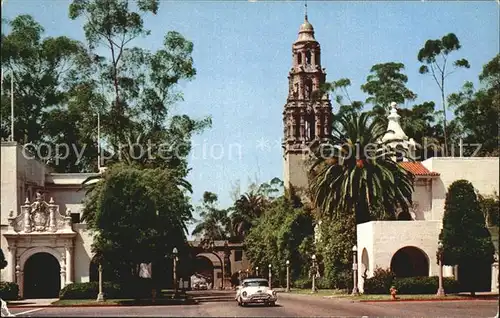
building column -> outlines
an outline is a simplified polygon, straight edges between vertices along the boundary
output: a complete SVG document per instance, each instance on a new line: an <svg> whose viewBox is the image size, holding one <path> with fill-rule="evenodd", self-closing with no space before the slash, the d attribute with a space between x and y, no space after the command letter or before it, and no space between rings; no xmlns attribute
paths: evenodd
<svg viewBox="0 0 500 318"><path fill-rule="evenodd" d="M22 298L24 298L24 277L23 272L19 264L17 264L15 268L16 282L19 288L19 296Z"/></svg>
<svg viewBox="0 0 500 318"><path fill-rule="evenodd" d="M491 292L495 292L498 293L499 291L499 263L498 258L492 265L492 273L491 288Z"/></svg>
<svg viewBox="0 0 500 318"><path fill-rule="evenodd" d="M16 263L17 257L17 249L15 241L14 243L13 241L12 246L9 246L8 249L10 251L10 255L9 268L11 272L11 282L17 282L16 269L17 261Z"/></svg>
<svg viewBox="0 0 500 318"><path fill-rule="evenodd" d="M67 245L65 246L66 262L66 285L73 283L73 253L74 249L72 245Z"/></svg>
<svg viewBox="0 0 500 318"><path fill-rule="evenodd" d="M66 261L65 256L63 256L60 263L60 267L61 285L61 289L62 289L67 285L65 284L66 278Z"/></svg>
<svg viewBox="0 0 500 318"><path fill-rule="evenodd" d="M301 141L305 139L305 123L304 114L302 110L300 113L300 133L299 138Z"/></svg>

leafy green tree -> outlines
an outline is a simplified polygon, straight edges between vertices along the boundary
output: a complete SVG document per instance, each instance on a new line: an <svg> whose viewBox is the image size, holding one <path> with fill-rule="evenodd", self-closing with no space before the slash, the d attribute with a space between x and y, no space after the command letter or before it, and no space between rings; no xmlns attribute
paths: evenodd
<svg viewBox="0 0 500 318"><path fill-rule="evenodd" d="M498 55L485 65L482 72L479 77L482 85L477 91L471 82L466 82L460 92L452 94L448 97L448 104L454 108L456 117L455 121L458 123L460 132L465 144L480 144L481 147L477 155L488 156L497 156L500 154L498 150L498 144L500 140L498 135L500 123L498 119L498 114L500 110L500 55ZM463 150L470 156L472 151L475 151L474 147L467 147Z"/></svg>
<svg viewBox="0 0 500 318"><path fill-rule="evenodd" d="M367 78L367 82L361 86L361 90L369 95L365 102L373 105L372 111L376 118L384 124L387 124L386 112L389 109L390 103L395 102L399 104L403 104L407 101L412 101L416 99L417 95L405 86L409 78L403 73L405 67L403 63L389 62L390 63L377 64L372 67Z"/></svg>
<svg viewBox="0 0 500 318"><path fill-rule="evenodd" d="M58 172L70 172L91 171L96 164L96 149L94 132L96 124L87 114L93 113L91 105L98 105L98 100L88 86L82 84L81 77L89 71L85 64L89 57L82 43L64 36L54 37L45 37L43 27L29 15L20 15L6 23L7 34L2 33L1 59L6 82L10 82L12 75L14 80L14 140L23 143L31 143L36 146L43 142L52 145L50 154L48 147L42 147L34 155L53 159L47 163ZM10 85L3 85L1 109L1 137L5 138L11 134L10 127ZM55 144L67 144L69 149L61 148L59 156L56 152ZM79 159L74 148L83 154Z"/></svg>
<svg viewBox="0 0 500 318"><path fill-rule="evenodd" d="M338 219L327 217L322 218L319 227L319 239L317 243L317 253L320 257L323 269L323 280L328 284L327 288L346 289L353 286L352 277L352 248L356 243L356 226L354 214Z"/></svg>
<svg viewBox="0 0 500 318"><path fill-rule="evenodd" d="M464 275L460 274L459 279L465 290L472 292L476 291L477 287L477 281L474 277L477 272L477 268L479 264L489 264L493 263L494 248L489 231L486 227L485 219L483 214L476 194L473 186L468 180L457 180L449 186L445 201L445 210L443 220L443 227L438 238L442 241L443 247L443 265L458 265Z"/></svg>
<svg viewBox="0 0 500 318"><path fill-rule="evenodd" d="M103 128L103 137L109 146L108 151L115 154L114 161L125 160L129 162L137 162L144 166L151 167L161 166L170 168L177 167L187 172L187 163L185 159L191 149L190 139L193 134L211 125L211 119L207 117L200 120L195 120L186 115L172 115L170 109L172 104L182 99L182 95L176 88L182 80L192 80L196 73L192 60L193 43L187 40L178 32L170 31L164 36L163 47L155 52L132 46L135 39L148 36L151 32L144 27L143 15L156 14L159 8L159 0L138 0L134 9L129 5L129 0L74 0L69 7L69 14L71 19L83 18L85 35L91 51L94 57L92 66L95 70L91 80L100 84L104 96L112 96L100 110ZM155 156L144 155L145 148ZM98 52L108 52L99 56Z"/></svg>
<svg viewBox="0 0 500 318"><path fill-rule="evenodd" d="M408 211L412 201L411 197L413 190L413 176L399 165L392 157L398 153L404 156L409 156L404 149L391 150L379 141L387 130L377 121L368 122L371 116L367 113L363 113L359 116L355 114L346 115L339 122L342 128L338 129L334 127L332 136L326 141L314 150L316 161L313 165L310 172L310 186L312 202L322 215L329 215L339 218L344 215L355 214L357 224L365 222L382 217L379 212L395 216L397 206L403 211Z"/></svg>
<svg viewBox="0 0 500 318"><path fill-rule="evenodd" d="M5 258L5 256L2 249L0 249L0 269L4 269L7 265L8 264Z"/></svg>
<svg viewBox="0 0 500 318"><path fill-rule="evenodd" d="M450 66L449 55L453 52L458 51L461 47L460 42L456 35L451 32L440 39L431 40L427 40L424 45L419 51L417 58L422 64L419 69L420 74L430 74L433 78L440 90L441 94L443 114L444 153L447 157L448 153L448 143L447 124L446 105L445 82L446 78L453 73L459 68L470 68L469 62L465 59L456 59Z"/></svg>
<svg viewBox="0 0 500 318"><path fill-rule="evenodd" d="M489 196L485 196L478 194L478 198L481 208L483 214L486 221L486 225L489 227L496 227L500 226L500 199L497 193L493 194L495 195Z"/></svg>
<svg viewBox="0 0 500 318"><path fill-rule="evenodd" d="M333 124L337 126L338 119L342 118L345 114L358 113L362 110L364 104L360 101L353 101L350 96L348 88L351 86L351 81L347 78L341 78L341 79L327 83L326 83L319 89L323 96L325 93L332 92L334 95L334 99L338 107L338 111L333 111Z"/></svg>
<svg viewBox="0 0 500 318"><path fill-rule="evenodd" d="M201 206L197 207L198 213L201 219L192 232L192 235L199 236L204 241L227 240L231 235L231 221L228 215L228 210L218 208L217 204L218 198L216 194L211 192L206 191L203 195L203 201Z"/></svg>
<svg viewBox="0 0 500 318"><path fill-rule="evenodd" d="M301 208L294 208L291 201L283 195L274 201L267 207L255 226L253 226L244 241L247 256L254 267L257 266L262 269L260 274L265 274L270 263L275 283L284 285L286 281L286 260L290 261L291 274L292 280L307 275L309 261L313 251L312 241L313 231L313 221L311 213Z"/></svg>
<svg viewBox="0 0 500 318"><path fill-rule="evenodd" d="M86 202L93 202L93 204L85 204L85 210L95 209L93 222L89 223L89 227L94 230L95 236L93 247L94 252L103 258L108 267L116 270L115 276L118 280L125 281L138 276L138 265L164 259L164 255L170 255L173 247L180 248L186 244L186 222L192 218L192 209L187 194L188 190L180 188L175 180L177 172L163 169L143 169L122 164L117 164L107 170L98 184L86 198Z"/></svg>

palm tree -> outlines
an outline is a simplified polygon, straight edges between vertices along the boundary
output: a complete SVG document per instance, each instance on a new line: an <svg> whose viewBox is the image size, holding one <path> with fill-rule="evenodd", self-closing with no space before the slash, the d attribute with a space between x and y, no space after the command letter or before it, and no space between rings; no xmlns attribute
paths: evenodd
<svg viewBox="0 0 500 318"><path fill-rule="evenodd" d="M262 215L267 204L267 198L255 191L251 191L242 195L241 195L239 199L235 202L232 208L231 219L232 229L235 235L240 238L244 238L248 233L258 218Z"/></svg>
<svg viewBox="0 0 500 318"><path fill-rule="evenodd" d="M351 112L339 119L338 125L334 126L332 135L323 143L315 148L316 159L310 171L311 182L310 187L313 203L319 209L319 213L337 217L347 213L355 213L357 224L365 222L388 215L394 216L398 208L407 211L411 205L411 197L413 190L413 175L402 168L393 158L397 152L407 156L407 152L403 148L392 149L380 141L386 130L380 122L371 120L373 116L365 112L360 115Z"/></svg>

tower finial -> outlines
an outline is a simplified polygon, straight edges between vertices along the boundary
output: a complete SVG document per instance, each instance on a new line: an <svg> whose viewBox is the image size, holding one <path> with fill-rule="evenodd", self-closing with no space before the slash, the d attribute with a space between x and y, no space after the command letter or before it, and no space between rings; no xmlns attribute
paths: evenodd
<svg viewBox="0 0 500 318"><path fill-rule="evenodd" d="M307 6L307 0L305 0L305 21L308 21Z"/></svg>

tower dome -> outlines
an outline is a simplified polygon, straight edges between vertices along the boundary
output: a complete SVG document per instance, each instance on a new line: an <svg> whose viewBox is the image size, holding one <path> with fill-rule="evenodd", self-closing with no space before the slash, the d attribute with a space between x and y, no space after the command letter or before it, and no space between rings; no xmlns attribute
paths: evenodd
<svg viewBox="0 0 500 318"><path fill-rule="evenodd" d="M308 20L308 17L306 13L304 22L300 27L299 32L299 36L296 42L295 43L299 42L308 41L316 41L314 37L314 29L312 25Z"/></svg>

